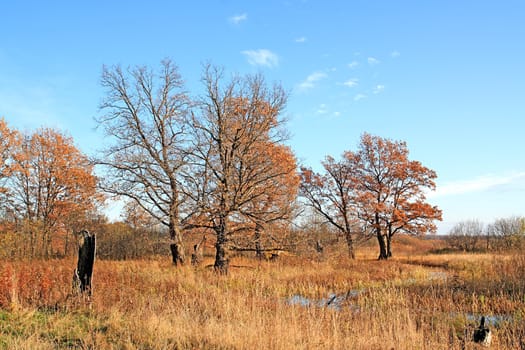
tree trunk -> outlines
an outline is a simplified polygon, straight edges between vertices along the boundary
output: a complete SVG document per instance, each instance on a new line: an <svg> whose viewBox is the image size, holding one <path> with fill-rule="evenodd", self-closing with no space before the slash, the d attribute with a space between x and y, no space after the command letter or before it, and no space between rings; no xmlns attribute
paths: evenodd
<svg viewBox="0 0 525 350"><path fill-rule="evenodd" d="M170 218L169 231L172 242L170 245L170 248L172 256L172 261L175 266L184 265L185 261L185 255L184 248L182 240L182 235L178 226L175 222L176 218Z"/></svg>
<svg viewBox="0 0 525 350"><path fill-rule="evenodd" d="M392 256L392 237L391 235L387 235L386 238L386 253L388 258L391 258Z"/></svg>
<svg viewBox="0 0 525 350"><path fill-rule="evenodd" d="M214 266L215 270L221 274L228 274L229 264L229 256L228 252L226 239L224 234L222 234L217 236L216 249L216 256Z"/></svg>
<svg viewBox="0 0 525 350"><path fill-rule="evenodd" d="M215 260L214 267L217 272L221 274L228 274L229 264L229 258L228 243L226 225L226 218L220 218L220 223L216 230L217 240L215 245L216 249L216 255Z"/></svg>
<svg viewBox="0 0 525 350"><path fill-rule="evenodd" d="M29 229L30 239L30 256L32 260L35 256L35 252L36 240L34 230L35 229L31 228Z"/></svg>
<svg viewBox="0 0 525 350"><path fill-rule="evenodd" d="M355 259L355 255L353 243L353 240L350 232L346 232L345 236L348 250L349 256L351 259Z"/></svg>
<svg viewBox="0 0 525 350"><path fill-rule="evenodd" d="M324 250L324 246L322 244L320 239L319 239L317 240L316 241L315 248L317 253L322 254Z"/></svg>
<svg viewBox="0 0 525 350"><path fill-rule="evenodd" d="M177 243L171 243L170 245L170 249L172 257L172 263L176 266L180 265L184 265L185 261L184 249L183 248L181 244Z"/></svg>
<svg viewBox="0 0 525 350"><path fill-rule="evenodd" d="M257 223L255 229L254 239L255 243L256 257L260 259L264 258L264 254L262 249L261 238L261 233L262 229L263 229L261 224Z"/></svg>
<svg viewBox="0 0 525 350"><path fill-rule="evenodd" d="M388 241L386 235L378 234L377 237L379 245L379 251L380 249L378 260L387 260L388 258L388 249L387 251Z"/></svg>
<svg viewBox="0 0 525 350"><path fill-rule="evenodd" d="M86 230L82 230L80 233L81 237L79 243L78 258L77 267L74 273L73 282L75 287L77 287L81 293L87 292L90 297L92 293L92 276L95 257L96 245L95 235L90 233Z"/></svg>
<svg viewBox="0 0 525 350"><path fill-rule="evenodd" d="M69 232L66 232L65 236L64 237L64 257L67 257L68 252L69 238Z"/></svg>
<svg viewBox="0 0 525 350"><path fill-rule="evenodd" d="M388 233L384 235L381 229L379 213L375 212L375 224L376 236L378 240L379 246L379 253L378 260L387 260L388 258L388 246L387 237Z"/></svg>

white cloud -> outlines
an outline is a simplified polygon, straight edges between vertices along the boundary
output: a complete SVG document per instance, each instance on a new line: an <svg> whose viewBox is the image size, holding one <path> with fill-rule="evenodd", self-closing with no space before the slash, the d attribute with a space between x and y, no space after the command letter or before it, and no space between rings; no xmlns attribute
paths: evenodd
<svg viewBox="0 0 525 350"><path fill-rule="evenodd" d="M354 69L358 67L359 66L359 62L354 60L355 61L350 62L348 65L348 66L350 69Z"/></svg>
<svg viewBox="0 0 525 350"><path fill-rule="evenodd" d="M357 86L358 84L358 80L357 78L354 78L350 79L344 82L343 85L344 85L351 88Z"/></svg>
<svg viewBox="0 0 525 350"><path fill-rule="evenodd" d="M240 52L247 57L248 61L251 65L272 67L276 67L279 63L279 59L277 55L269 50L265 49L261 49L257 50L248 50Z"/></svg>
<svg viewBox="0 0 525 350"><path fill-rule="evenodd" d="M363 99L367 97L367 95L363 94L360 93L360 94L355 95L354 97L354 101L358 101Z"/></svg>
<svg viewBox="0 0 525 350"><path fill-rule="evenodd" d="M303 37L296 38L295 41L297 43L303 43L307 41L307 38L303 36Z"/></svg>
<svg viewBox="0 0 525 350"><path fill-rule="evenodd" d="M395 50L396 51L391 52L391 54L390 54L392 58L396 58L400 56L401 55L399 51Z"/></svg>
<svg viewBox="0 0 525 350"><path fill-rule="evenodd" d="M380 62L379 60L373 57L368 57L368 59L367 60L369 65L373 66L379 64Z"/></svg>
<svg viewBox="0 0 525 350"><path fill-rule="evenodd" d="M341 112L337 111L336 111L333 113L335 117L339 117L341 114Z"/></svg>
<svg viewBox="0 0 525 350"><path fill-rule="evenodd" d="M326 104L320 104L320 105L317 111L318 114L327 114L328 112Z"/></svg>
<svg viewBox="0 0 525 350"><path fill-rule="evenodd" d="M315 72L311 74L305 79L305 80L298 85L298 86L301 90L305 90L314 88L316 83L321 80L326 78L328 74L321 72Z"/></svg>
<svg viewBox="0 0 525 350"><path fill-rule="evenodd" d="M229 18L229 21L232 23L237 25L238 24L242 22L247 20L248 18L247 14L245 13L237 15L236 15Z"/></svg>
<svg viewBox="0 0 525 350"><path fill-rule="evenodd" d="M431 198L440 197L452 196L470 193L482 192L507 186L516 186L525 189L525 172L517 172L512 174L502 175L494 175L490 174L467 180L461 180L447 183L443 185L437 186L435 191L427 193L427 197Z"/></svg>
<svg viewBox="0 0 525 350"><path fill-rule="evenodd" d="M378 94L384 91L385 87L385 85L379 84L374 87L373 92L374 94Z"/></svg>

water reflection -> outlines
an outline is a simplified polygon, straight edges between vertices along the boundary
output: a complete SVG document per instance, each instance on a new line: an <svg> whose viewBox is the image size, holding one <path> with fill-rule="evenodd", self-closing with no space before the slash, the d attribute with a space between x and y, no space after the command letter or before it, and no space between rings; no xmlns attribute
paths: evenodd
<svg viewBox="0 0 525 350"><path fill-rule="evenodd" d="M327 298L323 298L319 299L308 298L299 294L294 295L286 299L285 302L290 305L297 305L305 307L324 307L338 311L341 311L344 306L348 307L354 311L358 311L359 307L355 305L348 302L348 299L356 297L364 291L361 290L350 290L344 294L337 294L333 293L329 294Z"/></svg>

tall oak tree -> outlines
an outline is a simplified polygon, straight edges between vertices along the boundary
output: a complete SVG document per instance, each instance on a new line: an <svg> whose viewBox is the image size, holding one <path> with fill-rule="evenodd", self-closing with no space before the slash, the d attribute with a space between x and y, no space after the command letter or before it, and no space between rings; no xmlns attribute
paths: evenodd
<svg viewBox="0 0 525 350"><path fill-rule="evenodd" d="M157 71L139 66L125 70L119 66L103 68L102 79L102 86L106 88L106 95L101 104L101 110L105 113L97 119L98 123L112 139L113 143L105 148L97 163L103 166L108 175L101 185L104 191L113 195L126 197L134 201L144 210L168 228L173 263L176 265L185 263L185 254L182 237L180 208L184 198L180 180L182 170L186 166L187 156L186 148L188 144L186 122L189 111L190 101L184 89L183 82L176 66L169 60L163 60Z"/></svg>
<svg viewBox="0 0 525 350"><path fill-rule="evenodd" d="M214 266L218 272L228 273L231 238L236 233L251 231L254 222L264 219L271 208L262 208L255 205L256 201L264 199L266 187L270 187L279 178L286 175L291 171L286 167L277 167L274 162L264 160L268 151L275 151L283 140L283 120L281 114L288 96L279 84L268 88L261 75L236 77L226 81L223 70L208 64L204 69L203 79L205 94L199 101L200 112L193 115L192 123L195 143L194 162L195 171L190 179L195 189L192 193L206 225L214 231L216 238L216 253ZM265 214L257 213L261 209ZM252 220L245 220L248 215Z"/></svg>
<svg viewBox="0 0 525 350"><path fill-rule="evenodd" d="M370 226L375 232L379 247L379 260L386 259L392 256L391 242L394 235L400 232L419 235L429 232L435 232L436 228L434 221L441 220L442 214L440 209L426 202L425 190L435 190L435 183L436 173L419 162L408 159L409 152L405 142L387 139L365 133L362 136L357 152L348 151L343 155L352 173L354 209L358 219L364 225Z"/></svg>

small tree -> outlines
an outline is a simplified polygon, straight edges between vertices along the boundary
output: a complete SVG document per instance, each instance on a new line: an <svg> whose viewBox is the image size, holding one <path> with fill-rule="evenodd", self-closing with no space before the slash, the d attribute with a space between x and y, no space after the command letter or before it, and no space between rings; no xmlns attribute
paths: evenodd
<svg viewBox="0 0 525 350"><path fill-rule="evenodd" d="M309 168L302 167L301 172L301 183L300 192L302 197L305 198L307 205L314 209L318 213L330 224L338 230L345 237L349 256L353 259L355 258L354 243L355 235L357 229L353 198L353 193L355 184L352 174L352 170L344 160L336 162L334 158L328 156L322 164L325 170L324 174L315 173Z"/></svg>
<svg viewBox="0 0 525 350"><path fill-rule="evenodd" d="M449 232L451 245L456 248L465 251L473 251L477 249L480 241L483 236L484 231L484 227L483 223L478 220L468 220L459 222L455 224Z"/></svg>
<svg viewBox="0 0 525 350"><path fill-rule="evenodd" d="M495 238L502 244L505 248L509 249L517 246L519 242L525 235L525 218L517 216L512 216L507 218L501 218L496 220L491 224L487 226L487 235Z"/></svg>

